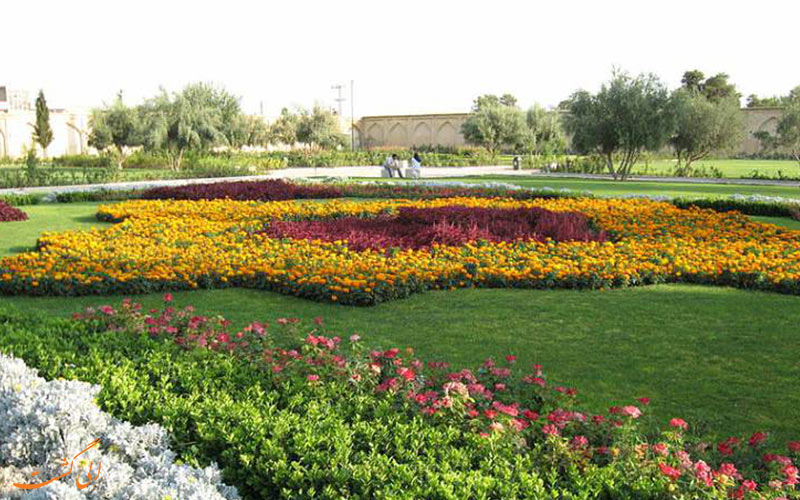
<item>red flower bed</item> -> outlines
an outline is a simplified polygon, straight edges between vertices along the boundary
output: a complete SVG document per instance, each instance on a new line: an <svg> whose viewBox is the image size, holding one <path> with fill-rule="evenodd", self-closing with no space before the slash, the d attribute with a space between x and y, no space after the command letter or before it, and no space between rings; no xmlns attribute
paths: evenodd
<svg viewBox="0 0 800 500"><path fill-rule="evenodd" d="M586 217L581 214L568 212L555 212L540 208L508 210L504 209L450 206L437 208L400 207L397 215L386 215L368 219L353 217L332 220L314 221L274 221L264 232L272 238L317 239L329 242L347 240L349 248L357 251L395 247L418 249L430 247L435 244L458 246L470 241L485 240L493 242L508 241L544 241L548 239L559 241L606 241L606 234L592 229Z"/></svg>
<svg viewBox="0 0 800 500"><path fill-rule="evenodd" d="M29 219L26 213L0 200L0 222L13 221L23 221Z"/></svg>
<svg viewBox="0 0 800 500"><path fill-rule="evenodd" d="M293 184L282 180L267 180L259 181L223 182L154 188L146 191L140 196L144 199L206 200L227 199L239 201L277 201L297 199L337 198L342 196L341 190L330 186L317 185Z"/></svg>

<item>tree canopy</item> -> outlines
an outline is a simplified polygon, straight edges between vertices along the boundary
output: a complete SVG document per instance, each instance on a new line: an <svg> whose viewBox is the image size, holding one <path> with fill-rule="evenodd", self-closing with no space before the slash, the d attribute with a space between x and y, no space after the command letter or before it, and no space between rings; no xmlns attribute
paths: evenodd
<svg viewBox="0 0 800 500"><path fill-rule="evenodd" d="M677 158L676 174L681 175L690 175L693 162L704 158L712 152L727 151L736 146L743 135L744 125L737 98L732 96L724 99L713 99L700 92L683 87L673 92L673 102L676 122L674 135L670 140Z"/></svg>
<svg viewBox="0 0 800 500"><path fill-rule="evenodd" d="M467 143L482 146L495 155L505 146L516 148L525 142L526 126L524 114L514 106L498 103L481 103L462 126L462 133Z"/></svg>
<svg viewBox="0 0 800 500"><path fill-rule="evenodd" d="M345 142L345 137L341 132L338 117L330 110L315 105L311 111L303 110L300 114L296 129L296 137L298 142L313 147L318 147L326 149L334 149L343 146Z"/></svg>
<svg viewBox="0 0 800 500"><path fill-rule="evenodd" d="M691 70L685 72L681 80L683 88L691 92L696 92L705 95L708 99L716 101L723 100L730 98L740 99L741 95L733 84L728 81L730 77L725 73L719 73L706 79L703 72L699 70Z"/></svg>
<svg viewBox="0 0 800 500"><path fill-rule="evenodd" d="M536 154L542 154L549 155L564 151L566 144L566 139L561 121L560 113L557 111L549 111L538 105L534 105L525 113L525 120L527 128L527 140L528 150Z"/></svg>
<svg viewBox="0 0 800 500"><path fill-rule="evenodd" d="M104 108L93 110L90 118L91 130L89 137L89 145L101 151L112 150L117 159L118 168L122 168L130 148L142 145L142 129L137 110L124 105L121 91L111 105Z"/></svg>
<svg viewBox="0 0 800 500"><path fill-rule="evenodd" d="M606 165L614 179L626 179L643 152L647 150L657 150L665 145L674 130L675 118L670 93L657 76L651 74L632 77L623 72L615 71L610 81L602 86L597 94L581 91L575 92L567 103L568 113L565 117L565 127L572 136L572 146L583 154L600 154L605 160Z"/></svg>

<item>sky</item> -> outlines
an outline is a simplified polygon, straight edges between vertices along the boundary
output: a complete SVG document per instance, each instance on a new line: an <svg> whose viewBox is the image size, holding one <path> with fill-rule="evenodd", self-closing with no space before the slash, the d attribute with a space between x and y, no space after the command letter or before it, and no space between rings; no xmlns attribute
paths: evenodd
<svg viewBox="0 0 800 500"><path fill-rule="evenodd" d="M172 92L195 80L217 83L239 97L245 111L273 116L283 107L322 105L336 108L334 84L345 84L343 114L350 116L350 81L354 81L352 109L356 117L369 115L466 112L477 94L512 93L524 108L536 103L552 107L578 89L596 91L616 66L631 73L654 72L670 87L678 86L684 70L698 68L708 75L727 72L744 96L785 94L800 82L797 29L800 7L798 0L743 2L708 0L557 0L553 1L347 0L240 1L120 0L5 0L0 4L1 36L0 85L35 92L42 88L52 108L96 107L111 101L120 89L129 104L137 104L163 87Z"/></svg>

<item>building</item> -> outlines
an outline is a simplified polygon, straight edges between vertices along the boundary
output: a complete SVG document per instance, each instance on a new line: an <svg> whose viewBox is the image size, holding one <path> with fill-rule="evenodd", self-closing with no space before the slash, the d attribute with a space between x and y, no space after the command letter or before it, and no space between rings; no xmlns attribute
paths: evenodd
<svg viewBox="0 0 800 500"><path fill-rule="evenodd" d="M26 151L32 144L33 125L36 119L34 100L28 92L0 86L0 158L5 157L17 158L24 155ZM47 156L59 156L69 154L80 154L89 152L87 142L90 129L89 124L89 110L76 110L50 109L50 124L53 131L53 142L47 147ZM45 155L37 145L37 150L40 156Z"/></svg>
<svg viewBox="0 0 800 500"><path fill-rule="evenodd" d="M466 145L460 128L470 115L466 113L456 114L392 115L362 117L355 126L355 134L358 139L358 143L362 148L385 147L411 148L415 146L433 145L452 146ZM753 134L764 130L774 133L781 113L780 108L744 108L740 111L744 114L745 134L735 154L757 154L761 148L760 143Z"/></svg>

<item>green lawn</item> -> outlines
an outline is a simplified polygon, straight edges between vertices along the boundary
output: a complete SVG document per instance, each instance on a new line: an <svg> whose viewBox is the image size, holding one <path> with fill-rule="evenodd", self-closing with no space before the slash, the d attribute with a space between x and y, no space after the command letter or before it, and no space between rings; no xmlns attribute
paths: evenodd
<svg viewBox="0 0 800 500"><path fill-rule="evenodd" d="M360 308L318 303L264 291L236 289L175 292L177 306L192 304L204 313L223 314L239 326L254 320L274 321L277 317L324 318L331 333L345 336L357 332L371 344L415 347L423 358L449 360L459 366L474 366L487 357L516 353L521 364L543 363L552 380L577 386L586 405L597 411L642 396L652 397L654 411L662 421L676 415L689 418L711 434L745 433L763 429L772 431L781 439L800 438L796 410L800 405L798 353L800 349L800 297L721 288L683 285L667 285L609 291L463 290L427 293L370 308ZM33 245L40 231L101 226L93 218L97 203L27 206L31 221L0 225L0 254L14 253ZM32 313L65 316L91 305L120 302L121 297L1 297L0 303ZM162 296L158 294L136 297L148 307L159 305ZM766 222L782 223L800 230L800 223L776 218L758 218Z"/></svg>
<svg viewBox="0 0 800 500"><path fill-rule="evenodd" d="M0 256L8 255L14 253L34 249L38 238L42 232L51 231L62 231L72 229L88 229L92 227L103 227L109 224L98 222L95 217L96 207L102 203L92 202L84 203L46 204L20 207L29 217L28 221L0 223Z"/></svg>
<svg viewBox="0 0 800 500"><path fill-rule="evenodd" d="M630 194L663 195L677 197L712 197L729 196L733 194L749 195L754 194L800 199L800 186L772 186L750 185L651 182L629 181L593 180L570 178L511 176L474 176L442 179L434 179L477 183L486 182L503 182L528 187L548 187L556 189L566 188L578 191L587 191L600 196L621 196Z"/></svg>
<svg viewBox="0 0 800 500"><path fill-rule="evenodd" d="M692 165L696 168L704 169L710 173L712 168L720 170L725 178L745 178L752 177L752 172L756 171L761 175L777 178L781 175L790 177L797 178L799 168L797 162L790 160L724 159L709 159L696 162ZM638 164L634 170L636 174L649 175L672 175L675 164L675 159L663 159L645 163Z"/></svg>

